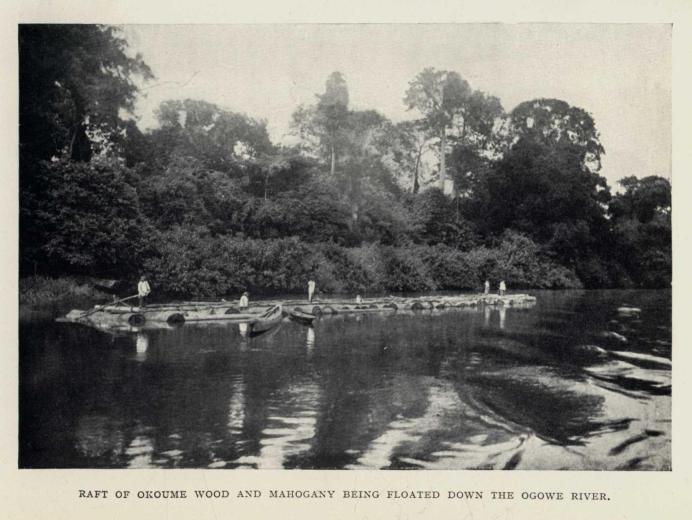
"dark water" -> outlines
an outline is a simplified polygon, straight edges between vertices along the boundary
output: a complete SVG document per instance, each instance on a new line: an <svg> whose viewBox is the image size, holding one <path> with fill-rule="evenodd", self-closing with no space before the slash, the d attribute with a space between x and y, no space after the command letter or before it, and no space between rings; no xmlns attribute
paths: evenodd
<svg viewBox="0 0 692 520"><path fill-rule="evenodd" d="M603 291L599 292L535 292L539 302L531 309L422 311L406 314L323 317L311 328L287 321L265 335L250 339L242 337L236 324L111 334L76 325L42 322L20 324L20 467L306 468L553 469L670 469L671 463L671 296L670 291ZM642 309L638 315L618 313L623 303Z"/></svg>

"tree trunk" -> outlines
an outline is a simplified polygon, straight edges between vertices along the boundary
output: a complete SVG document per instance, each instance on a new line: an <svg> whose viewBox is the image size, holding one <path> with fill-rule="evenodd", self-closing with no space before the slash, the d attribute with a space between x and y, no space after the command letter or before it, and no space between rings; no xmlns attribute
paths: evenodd
<svg viewBox="0 0 692 520"><path fill-rule="evenodd" d="M76 124L72 127L71 136L67 151L67 154L66 154L68 158L73 159L73 155L74 145L76 139L78 128Z"/></svg>
<svg viewBox="0 0 692 520"><path fill-rule="evenodd" d="M444 191L446 176L446 128L441 132L440 149L440 157L439 180L439 190Z"/></svg>
<svg viewBox="0 0 692 520"><path fill-rule="evenodd" d="M418 178L420 159L420 154L419 154L416 160L416 162L414 172L413 190L413 194L417 194L419 190L419 178Z"/></svg>
<svg viewBox="0 0 692 520"><path fill-rule="evenodd" d="M332 143L331 148L331 167L330 172L331 176L334 176L335 172L335 149Z"/></svg>

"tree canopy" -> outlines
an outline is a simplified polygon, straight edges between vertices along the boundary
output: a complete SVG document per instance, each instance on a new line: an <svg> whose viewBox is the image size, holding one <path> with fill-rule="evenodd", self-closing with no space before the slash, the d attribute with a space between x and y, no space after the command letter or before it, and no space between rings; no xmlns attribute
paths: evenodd
<svg viewBox="0 0 692 520"><path fill-rule="evenodd" d="M594 172L601 169L601 157L605 152L593 119L590 114L583 109L571 106L564 101L556 99L536 99L520 103L511 113L512 129L516 139L529 139L539 143L555 145L566 144L578 145L583 151L585 164Z"/></svg>
<svg viewBox="0 0 692 520"><path fill-rule="evenodd" d="M438 152L440 162L438 180L440 189L444 191L446 176L446 159L449 134L453 143L478 151L488 145L496 125L496 120L502 116L504 112L499 99L479 91L472 90L468 82L454 71L442 71L427 67L410 82L404 101L409 110L416 110L423 116L419 124L439 139Z"/></svg>
<svg viewBox="0 0 692 520"><path fill-rule="evenodd" d="M20 68L20 273L86 273L133 279L144 270L163 293L202 296L241 290L297 290L310 275L327 291L478 289L485 279L505 279L511 287L667 287L671 277L670 181L638 171L620 181L620 191L613 194L601 173L600 159L605 152L594 120L587 110L558 99L538 99L522 102L507 115L497 97L475 89L455 71L426 68L410 80L403 102L413 118L394 122L375 108L353 107L344 74L332 72L312 103L297 107L291 120L297 142L288 147L271 141L266 122L201 99L170 99L157 108L158 127L143 132L132 117L139 86L154 75L141 57L131 52L118 29L105 26L60 25L22 25L19 32ZM444 191L447 177L453 179L453 193Z"/></svg>
<svg viewBox="0 0 692 520"><path fill-rule="evenodd" d="M127 43L116 28L107 26L62 24L58 25L19 25L19 46L20 150L22 154L41 159L49 159L53 156L66 157L76 160L88 160L97 145L104 146L116 142L123 123L122 114L132 114L137 91L135 78L152 79L153 74L140 55L131 56L127 51Z"/></svg>

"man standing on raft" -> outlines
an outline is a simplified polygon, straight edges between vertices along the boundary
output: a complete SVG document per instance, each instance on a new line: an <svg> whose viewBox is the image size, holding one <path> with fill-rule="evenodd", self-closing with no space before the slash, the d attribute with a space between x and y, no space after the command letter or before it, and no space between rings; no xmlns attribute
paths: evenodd
<svg viewBox="0 0 692 520"><path fill-rule="evenodd" d="M244 292L241 297L239 301L239 308L242 310L247 310L249 306L249 296L248 292Z"/></svg>
<svg viewBox="0 0 692 520"><path fill-rule="evenodd" d="M150 294L151 290L150 286L145 276L142 275L138 284L138 290L139 306L141 309L144 305L145 298Z"/></svg>
<svg viewBox="0 0 692 520"><path fill-rule="evenodd" d="M308 301L312 303L313 296L315 291L315 287L316 285L315 281L311 278L308 282Z"/></svg>

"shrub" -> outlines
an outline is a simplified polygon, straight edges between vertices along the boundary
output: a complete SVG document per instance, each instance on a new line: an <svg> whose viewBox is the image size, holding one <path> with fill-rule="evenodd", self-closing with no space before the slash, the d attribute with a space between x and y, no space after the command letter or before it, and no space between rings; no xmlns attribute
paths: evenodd
<svg viewBox="0 0 692 520"><path fill-rule="evenodd" d="M87 284L81 283L73 277L52 278L40 276L31 276L19 279L19 304L34 307L52 306L74 301L92 301L104 299L108 296Z"/></svg>
<svg viewBox="0 0 692 520"><path fill-rule="evenodd" d="M41 195L34 197L24 196L22 202L22 234L21 247L24 260L50 265L53 271L79 273L87 270L93 273L133 269L146 253L148 236L153 232L150 224L140 211L138 198L135 188L128 181L132 172L116 160L101 159L88 162L57 161L41 163L36 181L41 187Z"/></svg>
<svg viewBox="0 0 692 520"><path fill-rule="evenodd" d="M347 249L346 254L347 258L353 265L352 271L359 275L350 286L351 289L364 292L371 291L381 291L387 288L386 283L387 277L385 260L382 255L382 251L381 246L374 244L366 244L360 247Z"/></svg>
<svg viewBox="0 0 692 520"><path fill-rule="evenodd" d="M466 254L453 248L440 244L432 247L418 247L417 253L425 264L431 278L434 282L435 288L442 289L475 290L482 284L482 277L477 266L471 265Z"/></svg>
<svg viewBox="0 0 692 520"><path fill-rule="evenodd" d="M420 256L418 249L410 246L399 248L387 247L383 249L382 253L385 271L384 289L398 291L422 291L436 288L436 284L431 276L428 268Z"/></svg>
<svg viewBox="0 0 692 520"><path fill-rule="evenodd" d="M479 276L479 285L485 279L490 280L493 285L504 279L510 288L579 288L583 285L573 271L552 261L543 254L538 245L525 235L512 231L508 231L503 234L499 243L494 248L478 247L468 252L466 257L471 268L476 270Z"/></svg>
<svg viewBox="0 0 692 520"><path fill-rule="evenodd" d="M220 296L248 289L255 291L291 291L302 290L312 273L318 268L321 257L320 253L295 238L261 240L239 238L226 235L212 236L203 228L183 226L161 234L157 241L157 255L146 262L145 267L152 277L152 283L165 293L180 296Z"/></svg>
<svg viewBox="0 0 692 520"><path fill-rule="evenodd" d="M582 287L573 271L555 263L543 255L538 246L525 236L515 233L506 234L495 247L478 247L466 253L442 244L432 246L410 245L395 247L374 243L348 248L333 243L319 244L306 243L295 237L279 239L252 239L227 235L213 236L205 227L183 226L161 234L156 238L156 254L144 264L151 276L154 289L174 296L219 297L248 289L254 292L304 292L308 278L315 277L320 291L327 293L349 292L365 294L386 291L424 291L434 289L479 290L486 278L496 285L502 278L513 288L569 288Z"/></svg>

